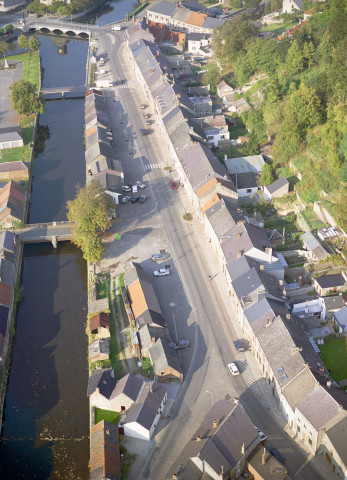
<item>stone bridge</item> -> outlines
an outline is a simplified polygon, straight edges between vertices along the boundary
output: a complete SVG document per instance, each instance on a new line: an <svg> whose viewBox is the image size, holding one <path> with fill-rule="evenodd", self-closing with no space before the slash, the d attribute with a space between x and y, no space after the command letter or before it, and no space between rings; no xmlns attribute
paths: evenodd
<svg viewBox="0 0 347 480"><path fill-rule="evenodd" d="M56 249L58 241L68 241L72 239L72 223L67 221L65 222L55 222L34 224L26 225L25 227L14 232L18 237L21 243L34 243L51 242Z"/></svg>
<svg viewBox="0 0 347 480"><path fill-rule="evenodd" d="M94 25L79 23L68 22L60 20L43 17L38 19L26 21L26 26L18 24L17 26L24 31L28 31L31 32L36 31L40 31L43 33L46 31L53 33L60 34L68 34L72 36L78 36L82 38L87 38L94 32L100 31L102 27Z"/></svg>

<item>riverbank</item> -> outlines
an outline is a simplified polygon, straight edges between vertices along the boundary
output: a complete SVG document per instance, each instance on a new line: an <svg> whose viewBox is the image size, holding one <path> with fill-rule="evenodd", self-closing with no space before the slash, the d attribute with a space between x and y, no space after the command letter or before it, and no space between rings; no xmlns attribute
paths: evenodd
<svg viewBox="0 0 347 480"><path fill-rule="evenodd" d="M3 364L0 368L0 433L2 430L3 411L6 391L11 363L12 349L14 342L17 304L22 300L22 292L20 280L23 252L23 246L19 243L14 263L15 264L16 278L13 293L9 310L9 319L6 336L4 340L6 347L6 352L4 356ZM19 115L19 124L22 128L24 140L24 146L1 151L1 163L22 160L20 161L30 162L29 175L25 193L24 221L27 220L30 201L30 195L32 180L32 167L34 155L34 145L38 119L38 115L33 115L29 116ZM30 81L40 89L41 83L41 73L39 50L37 52L22 54L11 57L12 61L22 62L23 66L22 73L22 79Z"/></svg>

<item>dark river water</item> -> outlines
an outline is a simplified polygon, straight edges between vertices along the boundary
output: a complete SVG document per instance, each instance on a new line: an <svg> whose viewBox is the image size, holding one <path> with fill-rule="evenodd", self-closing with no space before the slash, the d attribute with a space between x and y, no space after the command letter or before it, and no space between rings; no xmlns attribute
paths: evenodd
<svg viewBox="0 0 347 480"><path fill-rule="evenodd" d="M63 243L55 250L49 243L25 246L22 273L23 299L18 308L16 320L16 331L12 362L5 404L0 451L0 480L34 479L85 480L89 479L89 408L86 394L88 378L86 322L87 306L87 266L78 249L69 243ZM46 113L40 116L40 125L45 127L46 140L42 145L42 152L34 159L34 172L29 219L29 223L66 220L66 202L74 197L76 185L85 183L85 170L83 136L84 130L84 100L46 101ZM39 34L42 66L44 70L43 87L49 87L84 84L86 74L87 42ZM125 17L135 4L132 0L114 0L104 11L94 15L93 20L105 24Z"/></svg>

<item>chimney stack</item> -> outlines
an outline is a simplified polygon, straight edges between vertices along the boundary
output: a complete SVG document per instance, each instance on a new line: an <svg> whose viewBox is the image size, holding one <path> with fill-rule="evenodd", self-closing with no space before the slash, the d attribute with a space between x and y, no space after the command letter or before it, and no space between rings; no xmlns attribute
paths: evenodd
<svg viewBox="0 0 347 480"><path fill-rule="evenodd" d="M218 426L219 422L220 421L216 419L216 420L213 421L213 426L214 428Z"/></svg>
<svg viewBox="0 0 347 480"><path fill-rule="evenodd" d="M245 453L245 444L243 443L241 447L241 454L244 455Z"/></svg>
<svg viewBox="0 0 347 480"><path fill-rule="evenodd" d="M298 282L299 287L302 287L302 283L303 279L301 275L300 277L299 275Z"/></svg>
<svg viewBox="0 0 347 480"><path fill-rule="evenodd" d="M202 439L202 437L201 436L197 436L196 439L196 441L201 441Z"/></svg>
<svg viewBox="0 0 347 480"><path fill-rule="evenodd" d="M177 480L178 478L178 474L177 473L173 473L172 478L173 480Z"/></svg>
<svg viewBox="0 0 347 480"><path fill-rule="evenodd" d="M237 255L237 259L238 258L242 257L242 251L238 251Z"/></svg>
<svg viewBox="0 0 347 480"><path fill-rule="evenodd" d="M241 238L241 232L238 232L237 234L237 238Z"/></svg>
<svg viewBox="0 0 347 480"><path fill-rule="evenodd" d="M264 271L264 265L261 264L259 268L260 268L261 271Z"/></svg>
<svg viewBox="0 0 347 480"><path fill-rule="evenodd" d="M266 463L266 450L264 447L262 455L262 465L265 465Z"/></svg>

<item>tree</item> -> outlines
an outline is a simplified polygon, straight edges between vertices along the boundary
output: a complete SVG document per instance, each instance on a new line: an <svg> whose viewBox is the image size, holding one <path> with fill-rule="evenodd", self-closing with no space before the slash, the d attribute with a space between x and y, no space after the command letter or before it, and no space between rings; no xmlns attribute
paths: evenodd
<svg viewBox="0 0 347 480"><path fill-rule="evenodd" d="M29 48L29 42L28 38L24 35L22 35L18 37L18 45L25 50L28 50Z"/></svg>
<svg viewBox="0 0 347 480"><path fill-rule="evenodd" d="M8 46L6 42L2 41L0 41L0 55L4 57L5 57L8 51Z"/></svg>
<svg viewBox="0 0 347 480"><path fill-rule="evenodd" d="M42 95L38 94L35 87L31 82L23 80L18 81L13 83L10 87L11 93L10 97L13 109L17 110L18 113L28 115L34 113L40 114L44 112L44 98Z"/></svg>
<svg viewBox="0 0 347 480"><path fill-rule="evenodd" d="M101 259L104 251L101 240L98 234L107 230L111 223L109 218L110 210L113 205L112 201L108 195L104 193L102 186L97 182L93 182L85 187L78 187L76 196L74 200L68 202L67 213L68 220L74 223L73 238L73 242L82 249L84 258L89 262L96 263Z"/></svg>
<svg viewBox="0 0 347 480"><path fill-rule="evenodd" d="M4 28L0 27L0 37L4 35L5 31Z"/></svg>
<svg viewBox="0 0 347 480"><path fill-rule="evenodd" d="M209 70L202 75L201 82L204 85L209 85L213 86L218 84L220 80L220 75L219 68L216 66L212 66Z"/></svg>
<svg viewBox="0 0 347 480"><path fill-rule="evenodd" d="M286 71L290 74L294 74L298 73L303 70L304 63L304 59L303 55L302 50L297 40L294 40L291 47L289 49L287 54L286 63Z"/></svg>
<svg viewBox="0 0 347 480"><path fill-rule="evenodd" d="M292 93L289 99L289 107L300 129L303 129L305 134L306 129L310 127L311 128L320 123L322 119L322 108L321 103L314 89L308 87L302 82L298 90Z"/></svg>
<svg viewBox="0 0 347 480"><path fill-rule="evenodd" d="M268 163L265 163L262 168L260 177L260 181L261 185L267 185L271 184L274 180L274 175L272 166Z"/></svg>
<svg viewBox="0 0 347 480"><path fill-rule="evenodd" d="M38 50L41 44L37 36L34 35L30 37L28 44L29 48L32 52Z"/></svg>
<svg viewBox="0 0 347 480"><path fill-rule="evenodd" d="M305 42L304 44L303 51L303 56L305 63L308 68L311 68L314 64L315 53L315 49L313 44L311 40L309 43Z"/></svg>
<svg viewBox="0 0 347 480"><path fill-rule="evenodd" d="M266 89L266 99L268 103L274 103L278 102L281 98L281 94L279 82L277 76L272 76L270 79Z"/></svg>
<svg viewBox="0 0 347 480"><path fill-rule="evenodd" d="M12 24L8 24L5 28L5 30L9 33L13 33L14 29L14 26Z"/></svg>
<svg viewBox="0 0 347 480"><path fill-rule="evenodd" d="M243 155L245 156L249 156L256 155L260 154L260 149L256 135L253 133L251 133L246 144L244 146L242 150Z"/></svg>

